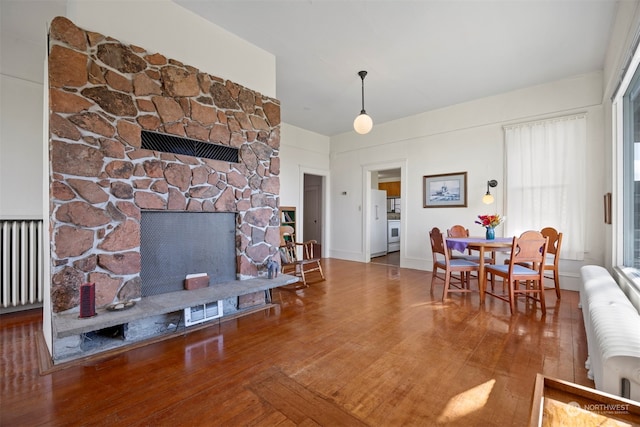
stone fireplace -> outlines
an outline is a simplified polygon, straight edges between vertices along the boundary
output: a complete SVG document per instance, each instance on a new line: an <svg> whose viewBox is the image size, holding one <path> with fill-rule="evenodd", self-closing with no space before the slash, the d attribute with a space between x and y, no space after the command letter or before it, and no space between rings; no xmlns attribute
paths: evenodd
<svg viewBox="0 0 640 427"><path fill-rule="evenodd" d="M279 242L279 170L280 106L278 100L264 96L229 80L222 79L154 52L78 27L62 16L52 20L49 37L50 177L51 298L53 314L78 310L80 285L85 282L95 283L96 307L102 307L115 301L141 298L141 218L144 211L197 212L226 212L235 214L235 268L237 279L257 278L267 258L277 253ZM165 152L143 148L141 135L144 130L238 149L238 163Z"/></svg>

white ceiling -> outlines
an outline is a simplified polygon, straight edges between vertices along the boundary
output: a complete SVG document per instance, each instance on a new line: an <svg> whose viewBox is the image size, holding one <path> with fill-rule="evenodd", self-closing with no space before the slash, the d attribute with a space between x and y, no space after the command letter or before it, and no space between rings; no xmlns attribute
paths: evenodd
<svg viewBox="0 0 640 427"><path fill-rule="evenodd" d="M276 56L277 97L281 102L283 122L326 135L333 135L352 130L352 121L361 110L361 81L357 71L368 70L365 82L365 108L376 124L495 94L603 69L606 50L617 6L615 0L517 0L495 1L477 0L371 1L301 0L274 1L218 0L173 0L179 4Z"/></svg>
<svg viewBox="0 0 640 427"><path fill-rule="evenodd" d="M361 82L357 72L365 69L369 73L365 80L365 108L376 124L499 93L603 69L605 53L617 5L615 0L516 0L494 1L483 0L363 1L311 0L173 0L177 3L276 56L277 97L281 102L283 122L326 135L352 131L352 121L361 110ZM41 17L64 14L65 0L0 0L2 7L0 33L3 51L8 53L10 45L26 41L40 44L46 30ZM2 74L12 75L12 62L1 60ZM33 79L40 78L41 68L34 65Z"/></svg>

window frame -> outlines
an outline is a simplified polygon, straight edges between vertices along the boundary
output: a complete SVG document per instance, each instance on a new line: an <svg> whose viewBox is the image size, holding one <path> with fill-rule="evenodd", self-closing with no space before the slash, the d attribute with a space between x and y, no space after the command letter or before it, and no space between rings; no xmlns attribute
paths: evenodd
<svg viewBox="0 0 640 427"><path fill-rule="evenodd" d="M614 127L612 133L614 140L614 195L613 214L614 220L612 234L612 262L614 270L631 286L635 287L636 292L640 292L640 269L632 265L639 260L634 259L635 252L634 243L636 230L634 224L634 214L639 214L634 205L635 188L634 179L634 161L633 112L632 97L640 91L640 47L636 47L635 52L628 66L617 91L612 98L612 123Z"/></svg>

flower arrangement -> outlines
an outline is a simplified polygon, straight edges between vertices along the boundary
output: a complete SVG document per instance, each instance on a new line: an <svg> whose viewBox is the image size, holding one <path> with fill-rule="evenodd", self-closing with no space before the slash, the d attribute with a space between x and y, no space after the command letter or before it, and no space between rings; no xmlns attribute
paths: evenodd
<svg viewBox="0 0 640 427"><path fill-rule="evenodd" d="M494 228L501 224L505 218L497 214L492 215L478 215L479 220L476 220L475 223L479 224L486 228Z"/></svg>

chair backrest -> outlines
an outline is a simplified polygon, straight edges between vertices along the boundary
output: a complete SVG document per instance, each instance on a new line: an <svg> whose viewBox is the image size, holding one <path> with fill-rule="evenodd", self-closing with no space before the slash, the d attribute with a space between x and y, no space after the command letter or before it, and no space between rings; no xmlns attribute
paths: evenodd
<svg viewBox="0 0 640 427"><path fill-rule="evenodd" d="M297 249L295 243L291 242L286 242L285 244L280 246L280 250L281 262L283 266L289 264L295 264L298 260Z"/></svg>
<svg viewBox="0 0 640 427"><path fill-rule="evenodd" d="M557 256L559 255L562 241L562 233L557 231L554 227L546 227L541 230L542 235L548 238L547 254L552 254L556 260L560 257Z"/></svg>
<svg viewBox="0 0 640 427"><path fill-rule="evenodd" d="M321 259L321 250L319 245L316 240L310 240L302 243L303 249L303 259L310 260Z"/></svg>
<svg viewBox="0 0 640 427"><path fill-rule="evenodd" d="M457 238L464 238L469 237L469 230L463 226L461 225L455 225L448 229L447 231L447 235L448 237Z"/></svg>
<svg viewBox="0 0 640 427"><path fill-rule="evenodd" d="M442 232L435 226L429 233L432 251L433 260L434 264L438 262L442 262L442 259L437 256L440 255L444 258L445 262L449 262L448 261L449 256L447 248L445 248L445 243Z"/></svg>
<svg viewBox="0 0 640 427"><path fill-rule="evenodd" d="M294 227L287 225L285 226L280 226L280 242L281 258L282 262L287 264L294 263L301 260L316 260L321 258L320 247L316 240L310 240L305 242L299 243L295 241Z"/></svg>
<svg viewBox="0 0 640 427"><path fill-rule="evenodd" d="M280 226L280 246L284 246L289 242L295 242L294 228L291 226L288 225L284 226Z"/></svg>
<svg viewBox="0 0 640 427"><path fill-rule="evenodd" d="M469 230L463 226L461 225L455 225L448 229L447 232L447 237L456 238L464 238L469 237ZM449 254L457 252L454 250L449 250ZM469 250L468 253L471 254L471 250Z"/></svg>
<svg viewBox="0 0 640 427"><path fill-rule="evenodd" d="M510 269L512 269L514 265L522 263L533 263L538 264L541 272L544 266L543 261L546 255L547 245L548 239L539 232L531 230L532 231L526 231L519 236L521 237L514 237L511 253L510 262Z"/></svg>
<svg viewBox="0 0 640 427"><path fill-rule="evenodd" d="M280 226L280 248L279 250L281 259L281 263L283 266L287 264L294 264L297 260L297 252L294 239L294 230L292 226L287 225L285 226Z"/></svg>

